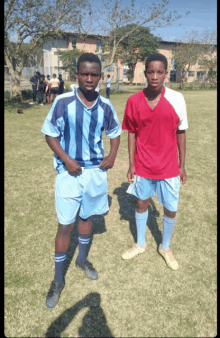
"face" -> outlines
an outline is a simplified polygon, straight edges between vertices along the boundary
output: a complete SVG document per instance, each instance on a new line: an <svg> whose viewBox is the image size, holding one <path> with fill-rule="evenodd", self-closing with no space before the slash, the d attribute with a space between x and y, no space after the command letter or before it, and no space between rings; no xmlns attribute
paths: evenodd
<svg viewBox="0 0 220 338"><path fill-rule="evenodd" d="M100 81L101 77L100 71L100 67L98 63L94 62L81 62L79 66L79 69L77 73L76 74L79 84L79 86L83 91L88 92L93 92L97 86L99 81Z"/></svg>
<svg viewBox="0 0 220 338"><path fill-rule="evenodd" d="M165 70L165 66L163 62L161 61L151 61L148 65L147 69L144 73L148 83L148 88L151 88L149 89L157 91L160 90L163 86L164 81L166 78L168 73L169 72Z"/></svg>

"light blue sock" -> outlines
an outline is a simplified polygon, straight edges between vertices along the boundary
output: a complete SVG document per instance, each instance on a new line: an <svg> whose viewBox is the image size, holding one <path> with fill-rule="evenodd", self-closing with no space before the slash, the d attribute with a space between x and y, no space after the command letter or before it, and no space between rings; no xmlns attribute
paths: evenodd
<svg viewBox="0 0 220 338"><path fill-rule="evenodd" d="M146 212L142 213L135 212L136 225L137 231L137 244L141 246L144 246L145 244L145 236L147 224L148 214L148 209Z"/></svg>
<svg viewBox="0 0 220 338"><path fill-rule="evenodd" d="M176 221L176 216L175 218L171 218L167 217L164 213L163 218L163 230L162 243L161 248L164 249L169 249L169 246L174 229Z"/></svg>

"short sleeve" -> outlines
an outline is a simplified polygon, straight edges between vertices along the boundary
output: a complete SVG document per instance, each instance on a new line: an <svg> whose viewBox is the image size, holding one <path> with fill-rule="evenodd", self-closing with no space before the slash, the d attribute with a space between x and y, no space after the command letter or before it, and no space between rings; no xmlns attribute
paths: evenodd
<svg viewBox="0 0 220 338"><path fill-rule="evenodd" d="M42 133L49 136L59 138L62 133L64 129L64 118L63 120L64 111L59 103L58 98L58 96L54 101L48 114L45 120L41 130Z"/></svg>
<svg viewBox="0 0 220 338"><path fill-rule="evenodd" d="M180 110L179 115L180 121L178 125L178 130L184 130L188 129L188 125L187 112L185 100L182 94L181 93L180 106Z"/></svg>
<svg viewBox="0 0 220 338"><path fill-rule="evenodd" d="M116 113L116 112L113 106L112 106L110 102L108 106L107 104L106 107L104 115L104 128L107 136L111 139L113 139L119 136L122 132L121 125Z"/></svg>
<svg viewBox="0 0 220 338"><path fill-rule="evenodd" d="M127 102L126 106L123 120L122 125L122 129L125 130L129 131L131 133L135 133L137 128L137 124L135 118L134 119L135 113L135 109L134 102L133 102L131 97L130 97Z"/></svg>

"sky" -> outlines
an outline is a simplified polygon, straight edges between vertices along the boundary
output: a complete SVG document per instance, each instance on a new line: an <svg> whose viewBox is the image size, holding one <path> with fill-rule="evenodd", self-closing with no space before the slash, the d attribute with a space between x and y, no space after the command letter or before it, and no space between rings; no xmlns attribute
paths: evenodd
<svg viewBox="0 0 220 338"><path fill-rule="evenodd" d="M161 37L165 41L185 40L185 36L193 30L197 30L200 35L205 31L212 31L217 30L217 1L213 0L169 0L169 3L166 7L168 11L175 10L181 15L183 15L183 19L179 19L170 27L158 28L152 32L153 35ZM189 11L191 13L184 17L185 13Z"/></svg>
<svg viewBox="0 0 220 338"><path fill-rule="evenodd" d="M170 26L165 27L161 28L156 28L155 30L151 30L152 34L161 38L165 41L186 41L187 34L193 31L198 31L199 35L206 31L212 31L217 30L217 0L169 0L169 4L165 7L168 13L175 10L178 11L176 12L184 17L177 20ZM142 5L155 2L156 4L162 2L162 0L134 0L135 6L137 8ZM94 0L92 4L96 7L102 8L102 0ZM122 0L125 6L129 5L130 1L126 0ZM12 36L12 40L16 42L17 39L16 34ZM189 11L191 12L186 16L184 14ZM94 33L100 33L99 31Z"/></svg>

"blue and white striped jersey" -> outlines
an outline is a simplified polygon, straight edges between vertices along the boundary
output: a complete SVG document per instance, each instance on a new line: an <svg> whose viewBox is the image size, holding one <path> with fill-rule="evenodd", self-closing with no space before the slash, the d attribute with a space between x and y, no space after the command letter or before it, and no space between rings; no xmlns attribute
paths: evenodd
<svg viewBox="0 0 220 338"><path fill-rule="evenodd" d="M73 159L77 160L82 167L86 167L99 166L99 165L104 157L104 146L102 138L102 132L105 130L107 136L111 139L115 138L120 135L122 131L121 126L116 113L110 101L99 95L98 96L92 107L88 108L80 99L76 90L57 96L46 118L42 127L41 132L49 136L58 138L63 150ZM57 172L60 173L66 170L65 166L62 160L55 154L54 159L54 166Z"/></svg>

